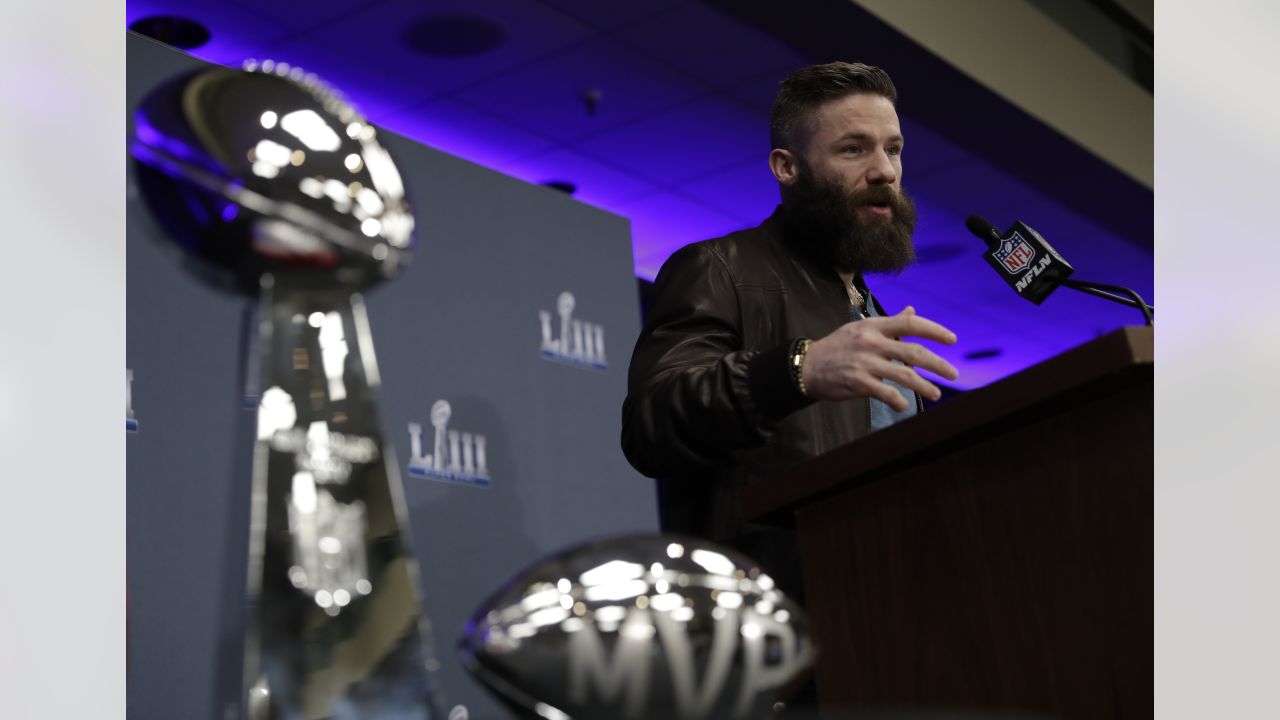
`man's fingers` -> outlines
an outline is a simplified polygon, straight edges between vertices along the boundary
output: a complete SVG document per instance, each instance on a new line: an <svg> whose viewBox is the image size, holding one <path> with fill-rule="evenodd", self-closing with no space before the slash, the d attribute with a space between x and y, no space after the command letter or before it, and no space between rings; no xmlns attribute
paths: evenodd
<svg viewBox="0 0 1280 720"><path fill-rule="evenodd" d="M951 380L958 379L958 370L947 361L918 343L896 341L890 341L885 350L887 356L914 367L928 370L941 377Z"/></svg>
<svg viewBox="0 0 1280 720"><path fill-rule="evenodd" d="M901 380L897 380L898 383L913 390L919 395L932 401L938 401L941 397L941 390L935 385L921 376L910 368L903 368L905 371L905 378Z"/></svg>
<svg viewBox="0 0 1280 720"><path fill-rule="evenodd" d="M886 334L898 337L919 337L950 345L956 343L956 334L947 328L935 322L921 316L916 315L913 307L909 306L896 315L881 319L881 328Z"/></svg>
<svg viewBox="0 0 1280 720"><path fill-rule="evenodd" d="M940 400L941 392L939 388L921 376L911 367L890 362L885 360L877 371L872 373L887 380L892 380L903 387L911 390L932 401Z"/></svg>
<svg viewBox="0 0 1280 720"><path fill-rule="evenodd" d="M870 373L863 378L862 388L855 388L855 392L860 390L859 394L878 399L890 406L894 410L900 412L906 409L908 405L907 401L897 389L885 383L874 373Z"/></svg>

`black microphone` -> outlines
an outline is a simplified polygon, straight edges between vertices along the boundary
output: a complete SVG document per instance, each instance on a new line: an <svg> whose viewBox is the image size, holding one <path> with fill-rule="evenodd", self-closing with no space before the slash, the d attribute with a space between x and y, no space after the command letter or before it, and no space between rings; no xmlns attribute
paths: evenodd
<svg viewBox="0 0 1280 720"><path fill-rule="evenodd" d="M1074 272L1074 268L1038 233L1020 221L1015 222L1006 234L1002 234L989 222L977 215L971 215L966 221L966 227L987 244L988 249L983 255L986 260L1009 285L1021 296L1039 305Z"/></svg>
<svg viewBox="0 0 1280 720"><path fill-rule="evenodd" d="M980 216L976 215L970 215L965 222L967 228L973 234L986 242L989 248L1000 241L1000 234L997 228Z"/></svg>
<svg viewBox="0 0 1280 720"><path fill-rule="evenodd" d="M989 249L983 254L985 259L1018 294L1038 305L1060 285L1136 308L1142 312L1147 325L1152 325L1154 308L1146 304L1136 292L1125 287L1068 279L1075 270L1043 237L1022 222L1016 221L1007 233L1002 234L996 227L978 215L970 215L965 222L968 230L986 243Z"/></svg>

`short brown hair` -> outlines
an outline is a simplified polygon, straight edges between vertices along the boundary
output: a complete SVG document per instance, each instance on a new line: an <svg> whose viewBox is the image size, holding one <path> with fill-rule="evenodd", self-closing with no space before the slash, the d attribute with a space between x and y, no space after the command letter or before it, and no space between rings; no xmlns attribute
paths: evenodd
<svg viewBox="0 0 1280 720"><path fill-rule="evenodd" d="M824 103L854 94L869 93L881 95L896 105L896 89L888 74L881 68L860 63L833 62L803 68L782 80L772 108L770 128L772 147L796 150L796 144L803 133L812 132L815 112Z"/></svg>

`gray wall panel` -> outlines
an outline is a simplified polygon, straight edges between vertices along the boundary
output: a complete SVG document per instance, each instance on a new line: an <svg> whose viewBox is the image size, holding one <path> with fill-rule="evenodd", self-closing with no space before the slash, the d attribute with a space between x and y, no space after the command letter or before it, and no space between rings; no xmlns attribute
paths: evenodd
<svg viewBox="0 0 1280 720"><path fill-rule="evenodd" d="M127 437L126 527L128 592L127 701L131 718L221 718L216 697L227 672L216 663L234 613L237 597L243 593L250 441L240 429L249 419L240 390L243 301L195 283L181 266L181 253L157 239L159 229L141 207L130 182L127 209L126 366L133 371L132 404L140 428ZM128 42L127 106L131 111L153 85L201 62L132 35Z"/></svg>

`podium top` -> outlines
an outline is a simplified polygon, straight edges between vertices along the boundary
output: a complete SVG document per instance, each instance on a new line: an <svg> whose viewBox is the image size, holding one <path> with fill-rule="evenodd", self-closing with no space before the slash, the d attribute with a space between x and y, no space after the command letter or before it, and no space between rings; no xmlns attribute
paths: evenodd
<svg viewBox="0 0 1280 720"><path fill-rule="evenodd" d="M939 451L951 441L1033 408L1106 390L1116 382L1132 381L1135 373L1149 378L1154 364L1154 335L1151 327L1123 327L987 386L966 393L901 422L802 463L778 475L743 489L738 496L744 519L787 525L791 511L888 466Z"/></svg>

